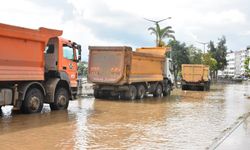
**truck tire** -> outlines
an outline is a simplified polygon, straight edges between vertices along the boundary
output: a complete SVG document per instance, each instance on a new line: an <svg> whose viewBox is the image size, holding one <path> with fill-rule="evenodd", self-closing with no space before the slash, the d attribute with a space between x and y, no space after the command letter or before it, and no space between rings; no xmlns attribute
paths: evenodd
<svg viewBox="0 0 250 150"><path fill-rule="evenodd" d="M204 87L204 91L208 91L208 84L205 84Z"/></svg>
<svg viewBox="0 0 250 150"><path fill-rule="evenodd" d="M143 99L144 98L146 93L146 89L144 85L141 84L137 86L137 99Z"/></svg>
<svg viewBox="0 0 250 150"><path fill-rule="evenodd" d="M107 99L111 97L111 95L109 91L102 91L95 89L94 92L94 97L97 99Z"/></svg>
<svg viewBox="0 0 250 150"><path fill-rule="evenodd" d="M37 113L41 112L41 111L43 107L44 96L42 92L40 92L42 91L36 88L32 88L28 90L25 97L24 101L22 101L21 110L24 113L30 114L33 113Z"/></svg>
<svg viewBox="0 0 250 150"><path fill-rule="evenodd" d="M51 105L50 106L51 110L63 110L68 108L69 100L69 95L68 91L64 88L60 88L56 90L54 102L49 104Z"/></svg>
<svg viewBox="0 0 250 150"><path fill-rule="evenodd" d="M161 84L158 84L153 94L154 97L161 97L163 93L163 90Z"/></svg>
<svg viewBox="0 0 250 150"><path fill-rule="evenodd" d="M182 85L182 90L190 90L191 86L189 85Z"/></svg>
<svg viewBox="0 0 250 150"><path fill-rule="evenodd" d="M181 86L182 90L186 90L186 85L183 85Z"/></svg>
<svg viewBox="0 0 250 150"><path fill-rule="evenodd" d="M166 88L163 92L163 96L169 96L171 93L171 85L167 84Z"/></svg>
<svg viewBox="0 0 250 150"><path fill-rule="evenodd" d="M109 91L103 91L102 96L103 99L108 99L112 98L111 92Z"/></svg>
<svg viewBox="0 0 250 150"><path fill-rule="evenodd" d="M209 91L210 89L210 83L208 82L206 83L205 83L204 87L204 91Z"/></svg>
<svg viewBox="0 0 250 150"><path fill-rule="evenodd" d="M125 99L130 100L135 100L137 96L137 90L135 86L133 85L129 85L129 89L125 92L124 97Z"/></svg>
<svg viewBox="0 0 250 150"><path fill-rule="evenodd" d="M99 90L95 89L94 90L94 97L97 99L101 99L102 98L100 92L99 94Z"/></svg>

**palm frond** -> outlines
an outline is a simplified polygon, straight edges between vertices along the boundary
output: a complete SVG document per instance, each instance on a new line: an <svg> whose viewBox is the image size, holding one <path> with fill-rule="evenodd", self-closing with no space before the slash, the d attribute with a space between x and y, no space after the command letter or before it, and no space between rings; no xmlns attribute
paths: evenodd
<svg viewBox="0 0 250 150"><path fill-rule="evenodd" d="M174 33L176 32L172 30L168 30L168 33Z"/></svg>
<svg viewBox="0 0 250 150"><path fill-rule="evenodd" d="M171 26L167 26L161 29L159 23L157 22L154 24L157 26L148 28L149 32L150 30L152 35L153 33L156 37L156 45L158 46L162 46L163 43L164 45L164 43L163 39L166 38L170 38L174 40L175 40L175 36L172 34L175 33L172 29L172 27Z"/></svg>
<svg viewBox="0 0 250 150"><path fill-rule="evenodd" d="M150 27L149 29L148 27L148 31L151 31L156 32L156 29L154 27Z"/></svg>
<svg viewBox="0 0 250 150"><path fill-rule="evenodd" d="M173 28L170 26L168 26L162 29L163 30L169 30Z"/></svg>
<svg viewBox="0 0 250 150"><path fill-rule="evenodd" d="M173 34L169 34L168 37L174 39L172 40L176 40L175 36Z"/></svg>
<svg viewBox="0 0 250 150"><path fill-rule="evenodd" d="M153 27L148 28L149 31L151 31L150 34L154 34L157 35L157 32L155 28Z"/></svg>

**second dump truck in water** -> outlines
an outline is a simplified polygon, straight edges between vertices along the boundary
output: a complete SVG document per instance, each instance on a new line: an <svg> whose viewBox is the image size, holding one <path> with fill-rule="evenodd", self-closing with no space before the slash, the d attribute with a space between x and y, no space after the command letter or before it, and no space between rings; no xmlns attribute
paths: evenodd
<svg viewBox="0 0 250 150"><path fill-rule="evenodd" d="M154 48L140 48L134 51L129 47L89 47L90 52L89 56L88 79L94 84L94 94L95 98L107 98L110 96L120 96L120 98L133 100L134 99L140 99L144 98L147 93L151 93L156 97L163 95L165 96L170 94L173 84L173 77L171 73L172 69L171 60L169 59L165 59L165 54L168 48L162 48L158 47Z"/></svg>
<svg viewBox="0 0 250 150"><path fill-rule="evenodd" d="M197 87L202 89L203 90L209 90L210 88L209 70L209 67L205 65L199 64L182 64L182 90L188 90L192 88L193 87Z"/></svg>

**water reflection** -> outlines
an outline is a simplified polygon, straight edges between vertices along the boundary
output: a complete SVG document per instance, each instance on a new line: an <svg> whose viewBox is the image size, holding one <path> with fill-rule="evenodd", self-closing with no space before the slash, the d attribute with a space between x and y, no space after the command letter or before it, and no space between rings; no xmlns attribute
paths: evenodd
<svg viewBox="0 0 250 150"><path fill-rule="evenodd" d="M2 147L9 149L17 149L16 145L25 149L90 149L99 148L138 149L205 149L222 131L236 120L241 115L250 110L250 102L244 94L249 92L249 84L217 84L212 86L210 92L196 91L183 91L176 89L171 96L164 98L154 98L150 97L141 101L103 100L97 100L90 98L71 102L68 111L58 111L50 112L49 106L45 106L41 114L29 115L25 115L18 113L14 113L8 108L4 108L0 123L0 139Z"/></svg>

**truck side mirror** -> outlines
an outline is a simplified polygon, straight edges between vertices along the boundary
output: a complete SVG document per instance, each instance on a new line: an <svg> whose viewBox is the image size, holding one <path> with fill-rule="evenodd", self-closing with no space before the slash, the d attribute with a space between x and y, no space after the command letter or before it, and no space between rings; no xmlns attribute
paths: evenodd
<svg viewBox="0 0 250 150"><path fill-rule="evenodd" d="M81 45L79 45L77 46L78 52L78 61L81 61Z"/></svg>
<svg viewBox="0 0 250 150"><path fill-rule="evenodd" d="M174 69L172 61L167 62L169 63L169 69L172 73Z"/></svg>
<svg viewBox="0 0 250 150"><path fill-rule="evenodd" d="M81 60L81 55L79 55L78 58L78 62L82 61Z"/></svg>
<svg viewBox="0 0 250 150"><path fill-rule="evenodd" d="M75 43L73 43L75 48L78 50L78 57L76 61L76 62L80 62L81 60L81 45L79 45Z"/></svg>

